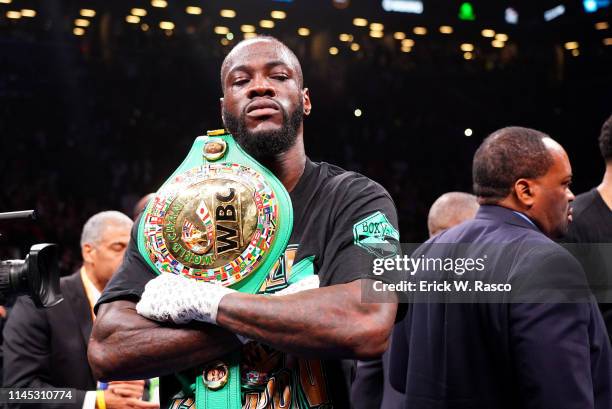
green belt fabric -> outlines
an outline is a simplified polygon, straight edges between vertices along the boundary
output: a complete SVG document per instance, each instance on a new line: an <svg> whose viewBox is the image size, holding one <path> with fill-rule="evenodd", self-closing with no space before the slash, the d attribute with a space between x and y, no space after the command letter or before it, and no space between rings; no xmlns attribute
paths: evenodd
<svg viewBox="0 0 612 409"><path fill-rule="evenodd" d="M284 252L291 234L293 222L293 210L291 200L288 193L280 181L266 168L257 162L239 147L230 134L222 134L218 133L201 136L197 138L187 156L182 163L158 191L158 195L166 189L171 189L173 184L179 180L181 175L193 169L205 166L210 163L224 163L237 164L251 168L263 175L266 181L271 187L278 201L278 221L271 246L265 253L259 265L251 274L230 286L237 291L254 294L261 288L274 264ZM177 374L177 378L183 385L184 393L195 393L196 409L203 409L241 409L240 352L235 352L221 359L229 369L229 375L227 383L218 390L212 390L206 387L201 375L194 381L187 382L185 375ZM151 258L146 246L145 226L147 217L151 212L155 199L149 202L138 227L138 248L140 253L154 272L161 275L162 269ZM208 142L223 140L227 146L221 157L209 161L204 153ZM311 258L308 263L297 263L294 267L295 273L290 280L290 285L307 276L313 274Z"/></svg>

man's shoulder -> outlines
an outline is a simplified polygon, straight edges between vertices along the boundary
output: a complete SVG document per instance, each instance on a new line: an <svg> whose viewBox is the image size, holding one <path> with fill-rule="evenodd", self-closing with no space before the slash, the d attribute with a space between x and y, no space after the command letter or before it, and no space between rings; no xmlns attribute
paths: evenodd
<svg viewBox="0 0 612 409"><path fill-rule="evenodd" d="M318 168L319 176L322 183L321 188L326 191L332 192L337 194L342 193L349 195L378 194L389 196L388 191L377 182L358 172L346 170L339 166L325 162L313 162L314 166Z"/></svg>
<svg viewBox="0 0 612 409"><path fill-rule="evenodd" d="M572 204L573 210L573 216L576 217L589 209L596 201L598 193L595 188L592 189L576 196L576 197Z"/></svg>

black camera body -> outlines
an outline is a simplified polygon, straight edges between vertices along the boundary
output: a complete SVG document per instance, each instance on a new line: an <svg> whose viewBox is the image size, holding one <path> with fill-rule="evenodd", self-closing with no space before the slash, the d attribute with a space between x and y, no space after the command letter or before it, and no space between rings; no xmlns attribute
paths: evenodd
<svg viewBox="0 0 612 409"><path fill-rule="evenodd" d="M43 243L33 245L24 260L0 260L0 305L4 303L7 297L21 295L29 295L38 308L47 308L56 305L63 300L59 285L58 249L56 244ZM36 219L35 211L25 211L0 213L0 222L28 219Z"/></svg>

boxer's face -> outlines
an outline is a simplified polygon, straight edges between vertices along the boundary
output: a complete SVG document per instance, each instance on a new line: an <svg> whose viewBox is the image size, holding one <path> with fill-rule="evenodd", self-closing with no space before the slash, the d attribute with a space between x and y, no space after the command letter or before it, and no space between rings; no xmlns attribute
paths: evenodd
<svg viewBox="0 0 612 409"><path fill-rule="evenodd" d="M548 137L543 140L553 159L553 163L545 175L534 180L534 202L532 207L528 213L536 222L540 228L548 237L555 238L563 236L567 231L568 225L571 220L571 213L570 202L574 200L574 196L570 189L570 185L572 177L572 172L568 156L561 146Z"/></svg>
<svg viewBox="0 0 612 409"><path fill-rule="evenodd" d="M224 91L222 102L223 119L225 126L234 136L240 145L249 153L257 158L270 157L286 151L293 145L302 126L303 115L310 112L309 90L301 88L300 71L297 61L280 43L265 39L242 43L230 53L222 69L222 84Z"/></svg>

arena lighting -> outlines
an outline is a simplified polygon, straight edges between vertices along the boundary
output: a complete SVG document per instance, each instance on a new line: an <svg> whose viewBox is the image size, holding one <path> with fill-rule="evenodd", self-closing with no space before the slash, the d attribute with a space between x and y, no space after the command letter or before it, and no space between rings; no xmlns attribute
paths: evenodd
<svg viewBox="0 0 612 409"><path fill-rule="evenodd" d="M22 9L21 12L21 16L24 17L29 17L31 18L36 16L36 11L31 9Z"/></svg>
<svg viewBox="0 0 612 409"><path fill-rule="evenodd" d="M261 20L259 23L259 25L263 28L270 28L268 29L274 28L275 24L274 21L270 20Z"/></svg>
<svg viewBox="0 0 612 409"><path fill-rule="evenodd" d="M166 30L164 31L165 35L169 37L173 35L173 30Z"/></svg>
<svg viewBox="0 0 612 409"><path fill-rule="evenodd" d="M275 11L271 11L271 16L273 19L277 19L281 20L286 18L286 13L283 11L277 10L273 10Z"/></svg>
<svg viewBox="0 0 612 409"><path fill-rule="evenodd" d="M411 47L403 47L402 46L401 51L405 53L410 53L412 49Z"/></svg>
<svg viewBox="0 0 612 409"><path fill-rule="evenodd" d="M339 51L337 47L330 47L329 50L329 54L332 55L337 55Z"/></svg>
<svg viewBox="0 0 612 409"><path fill-rule="evenodd" d="M503 48L505 45L506 44L502 41L497 40L493 40L492 42L492 46L496 48Z"/></svg>
<svg viewBox="0 0 612 409"><path fill-rule="evenodd" d="M424 27L414 27L413 32L417 35L426 35L427 33L427 29Z"/></svg>
<svg viewBox="0 0 612 409"><path fill-rule="evenodd" d="M605 22L599 22L595 24L595 29L598 30L605 30L609 28L609 23L604 21Z"/></svg>
<svg viewBox="0 0 612 409"><path fill-rule="evenodd" d="M473 54L470 52L465 52L463 55L464 59L469 60L473 59Z"/></svg>
<svg viewBox="0 0 612 409"><path fill-rule="evenodd" d="M140 17L133 15L130 15L126 16L126 22L133 24L136 24L140 22Z"/></svg>
<svg viewBox="0 0 612 409"><path fill-rule="evenodd" d="M458 16L460 20L468 21L472 21L475 20L475 16L473 7L471 3L469 2L463 2L460 7Z"/></svg>
<svg viewBox="0 0 612 409"><path fill-rule="evenodd" d="M229 29L227 27L223 26L218 26L214 27L214 33L220 35L226 35L228 32L229 34Z"/></svg>
<svg viewBox="0 0 612 409"><path fill-rule="evenodd" d="M382 0L382 7L385 11L390 12L398 12L419 14L423 14L423 2L416 0Z"/></svg>
<svg viewBox="0 0 612 409"><path fill-rule="evenodd" d="M174 23L173 23L169 21L162 21L159 23L159 27L162 29L167 30L173 30L175 26Z"/></svg>
<svg viewBox="0 0 612 409"><path fill-rule="evenodd" d="M461 43L460 49L465 52L470 52L474 51L474 45L469 43L463 43L462 45Z"/></svg>
<svg viewBox="0 0 612 409"><path fill-rule="evenodd" d="M566 42L564 45L565 49L567 50L571 50L576 49L579 47L579 43L574 41L570 42Z"/></svg>
<svg viewBox="0 0 612 409"><path fill-rule="evenodd" d="M518 12L514 9L510 7L505 9L505 21L509 24L517 24L519 20L519 16Z"/></svg>
<svg viewBox="0 0 612 409"><path fill-rule="evenodd" d="M234 18L236 17L236 13L235 10L229 9L223 9L221 10L220 11L220 16L226 18Z"/></svg>
<svg viewBox="0 0 612 409"><path fill-rule="evenodd" d="M353 21L353 25L360 27L364 27L368 25L368 23L367 19L361 18L354 18Z"/></svg>
<svg viewBox="0 0 612 409"><path fill-rule="evenodd" d="M592 13L602 8L608 7L610 4L610 0L583 0L583 4L584 8L587 13Z"/></svg>
<svg viewBox="0 0 612 409"><path fill-rule="evenodd" d="M144 30L145 32L148 31L149 27L149 25L145 23L144 23L140 26L143 32Z"/></svg>
<svg viewBox="0 0 612 409"><path fill-rule="evenodd" d="M544 17L545 21L549 22L565 13L565 6L563 5L559 5L549 10L548 10L544 13Z"/></svg>
<svg viewBox="0 0 612 409"><path fill-rule="evenodd" d="M453 32L453 28L450 26L440 26L439 31L443 34L452 34Z"/></svg>
<svg viewBox="0 0 612 409"><path fill-rule="evenodd" d="M612 45L612 38L604 38L603 41L604 45L608 46Z"/></svg>
<svg viewBox="0 0 612 409"><path fill-rule="evenodd" d="M7 11L6 13L6 17L10 19L17 19L21 18L21 13L18 11Z"/></svg>
<svg viewBox="0 0 612 409"><path fill-rule="evenodd" d="M228 38L222 38L220 41L220 42L223 46L227 46L229 44L229 40L226 39Z"/></svg>
<svg viewBox="0 0 612 409"><path fill-rule="evenodd" d="M131 10L131 14L135 16L142 17L146 16L147 14L147 10L139 8L132 8Z"/></svg>
<svg viewBox="0 0 612 409"><path fill-rule="evenodd" d="M226 34L226 38L231 41L232 40L234 39L234 36L232 32L230 32Z"/></svg>
<svg viewBox="0 0 612 409"><path fill-rule="evenodd" d="M464 135L467 137L469 137L473 135L473 132L471 128L467 128L466 130L465 128Z"/></svg>
<svg viewBox="0 0 612 409"><path fill-rule="evenodd" d="M85 32L84 28L76 27L73 30L73 34L77 36L82 36Z"/></svg>
<svg viewBox="0 0 612 409"><path fill-rule="evenodd" d="M406 38L406 34L403 32L395 32L393 36L395 40L402 40Z"/></svg>
<svg viewBox="0 0 612 409"><path fill-rule="evenodd" d="M298 34L299 35L305 37L310 35L310 30L308 28L304 27L301 27L297 30Z"/></svg>
<svg viewBox="0 0 612 409"><path fill-rule="evenodd" d="M495 39L499 41L505 42L508 41L508 35L502 33L498 33L495 35Z"/></svg>
<svg viewBox="0 0 612 409"><path fill-rule="evenodd" d="M350 46L350 48L351 50L357 52L355 51L359 51L360 47L361 46L357 43L352 43Z"/></svg>
<svg viewBox="0 0 612 409"><path fill-rule="evenodd" d="M88 17L90 18L95 17L96 13L95 10L89 9L81 9L80 11L80 15L84 17Z"/></svg>
<svg viewBox="0 0 612 409"><path fill-rule="evenodd" d="M89 20L83 19L76 19L74 23L75 23L75 26L80 27L88 27L90 24Z"/></svg>
<svg viewBox="0 0 612 409"><path fill-rule="evenodd" d="M245 33L244 35L244 39L249 39L257 37L257 34L253 32L254 33Z"/></svg>
<svg viewBox="0 0 612 409"><path fill-rule="evenodd" d="M580 53L579 49L573 49L571 52L572 56L576 57L580 55Z"/></svg>
<svg viewBox="0 0 612 409"><path fill-rule="evenodd" d="M495 31L491 29L483 29L481 32L482 36L487 38L491 38L495 36Z"/></svg>
<svg viewBox="0 0 612 409"><path fill-rule="evenodd" d="M186 9L186 13L189 14L194 15L198 15L202 14L202 10L200 7L194 6L188 6Z"/></svg>
<svg viewBox="0 0 612 409"><path fill-rule="evenodd" d="M362 110L358 108L354 110L354 116L357 117L361 117L362 115Z"/></svg>
<svg viewBox="0 0 612 409"><path fill-rule="evenodd" d="M10 4L12 0L0 0L0 4Z"/></svg>
<svg viewBox="0 0 612 409"><path fill-rule="evenodd" d="M374 38L382 38L384 37L384 33L381 31L370 31L369 35Z"/></svg>
<svg viewBox="0 0 612 409"><path fill-rule="evenodd" d="M383 31L384 29L384 25L380 23L371 23L370 26L370 30L373 31Z"/></svg>
<svg viewBox="0 0 612 409"><path fill-rule="evenodd" d="M347 8L350 4L350 1L348 0L333 0L332 2L333 6L337 9L343 9Z"/></svg>
<svg viewBox="0 0 612 409"><path fill-rule="evenodd" d="M349 34L343 33L339 35L339 40L342 42L350 42L353 40L353 36Z"/></svg>
<svg viewBox="0 0 612 409"><path fill-rule="evenodd" d="M251 33L255 32L256 29L255 26L251 25L244 24L246 25L241 25L241 27L240 28L243 33Z"/></svg>
<svg viewBox="0 0 612 409"><path fill-rule="evenodd" d="M167 2L164 0L152 0L151 3L152 6L158 8L163 8L167 7Z"/></svg>
<svg viewBox="0 0 612 409"><path fill-rule="evenodd" d="M406 47L409 48L414 46L415 42L411 39L405 39L401 41L401 43L402 47Z"/></svg>

